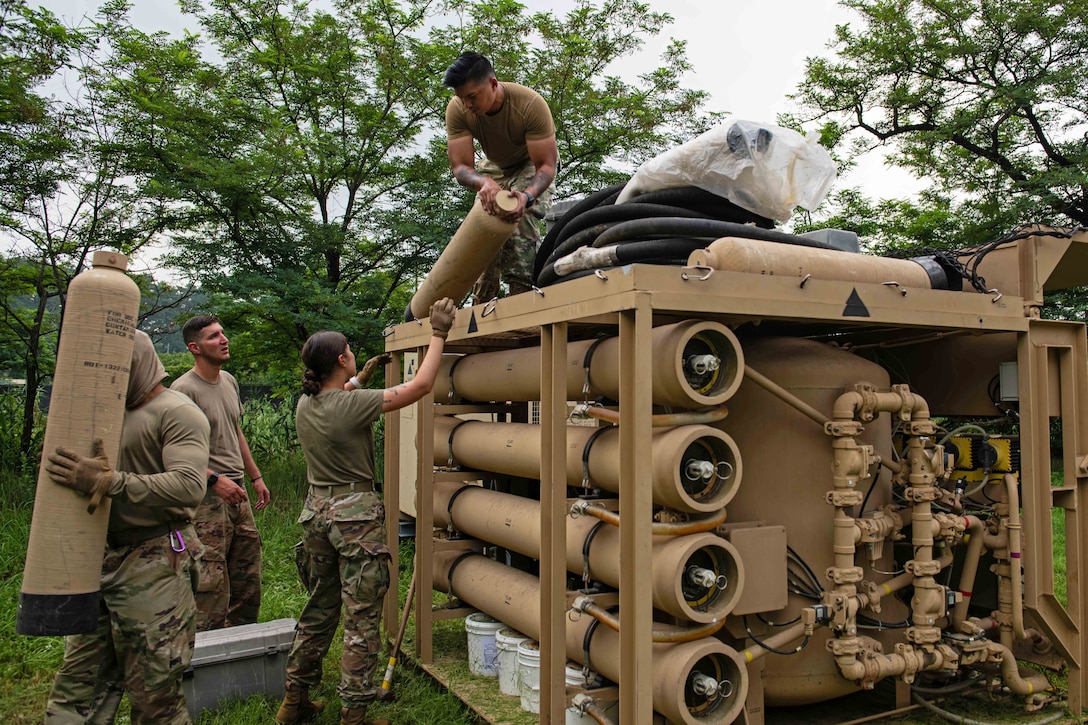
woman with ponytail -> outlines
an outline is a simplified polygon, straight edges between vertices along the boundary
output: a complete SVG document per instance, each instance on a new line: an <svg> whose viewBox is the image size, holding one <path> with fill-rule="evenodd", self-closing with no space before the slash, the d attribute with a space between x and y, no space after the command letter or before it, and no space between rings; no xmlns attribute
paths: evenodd
<svg viewBox="0 0 1088 725"><path fill-rule="evenodd" d="M366 709L379 693L372 679L379 662L381 608L390 580L390 553L386 545L385 514L382 496L375 487L372 425L381 414L402 408L424 397L433 389L446 337L455 317L455 303L447 298L434 303L429 312L433 338L413 380L384 390L365 389L357 376L355 356L343 335L329 330L313 334L303 346L302 359L306 369L302 383L303 393L296 410L296 429L306 459L309 490L299 521L303 528L303 550L310 563L304 572L310 597L299 618L287 665L286 695L275 717L283 725L305 722L324 709L321 703L309 701L309 690L320 682L322 661L331 643L344 606L344 648L338 692L341 700L341 725L367 725Z"/></svg>

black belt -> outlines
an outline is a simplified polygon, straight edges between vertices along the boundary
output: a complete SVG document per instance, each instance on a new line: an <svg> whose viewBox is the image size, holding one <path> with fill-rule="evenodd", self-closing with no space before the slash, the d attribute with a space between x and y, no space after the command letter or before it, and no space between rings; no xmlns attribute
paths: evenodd
<svg viewBox="0 0 1088 725"><path fill-rule="evenodd" d="M107 536L107 545L112 548L130 547L142 542L165 535L172 531L188 525L190 520L181 520L183 521L169 522L147 527L132 528L115 531L108 531Z"/></svg>

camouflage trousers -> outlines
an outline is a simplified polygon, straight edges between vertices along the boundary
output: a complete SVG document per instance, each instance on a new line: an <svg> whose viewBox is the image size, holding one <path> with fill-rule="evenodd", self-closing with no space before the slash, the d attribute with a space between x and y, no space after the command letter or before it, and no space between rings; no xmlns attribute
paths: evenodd
<svg viewBox="0 0 1088 725"><path fill-rule="evenodd" d="M380 493L359 492L330 498L309 493L299 520L303 530L303 549L308 561L299 570L311 580L303 583L311 594L298 620L286 667L287 680L309 688L317 687L322 677L322 662L332 643L343 606L344 616L344 636L338 692L343 706L351 708L366 705L377 697L381 683L374 684L374 673L380 661L381 634L380 623L383 601L390 582L390 552L385 543L385 510Z"/></svg>
<svg viewBox="0 0 1088 725"><path fill-rule="evenodd" d="M200 576L196 596L198 631L203 631L257 622L261 599L261 567L262 559L260 534L255 523L252 507L248 501L236 506L225 503L213 490L209 490L197 511L194 521L197 533L204 548L200 562Z"/></svg>
<svg viewBox="0 0 1088 725"><path fill-rule="evenodd" d="M193 558L200 544L191 526L180 529L186 548L177 553L166 534L131 546L107 547L104 557L97 629L91 634L67 636L64 659L49 696L44 720L46 725L103 725L113 723L123 691L129 695L132 725L185 725L190 723L182 690L182 676L192 657L196 631L193 592L196 569Z"/></svg>
<svg viewBox="0 0 1088 725"><path fill-rule="evenodd" d="M511 295L530 290L533 284L533 266L542 236L541 231L542 220L551 206L554 189L554 183L538 197L535 205L523 215L516 229L477 281L473 291L474 304L482 304L498 296L500 279L506 282ZM531 161L518 169L507 174L500 167L485 159L479 166L479 172L495 180L502 189L524 191L537 171Z"/></svg>

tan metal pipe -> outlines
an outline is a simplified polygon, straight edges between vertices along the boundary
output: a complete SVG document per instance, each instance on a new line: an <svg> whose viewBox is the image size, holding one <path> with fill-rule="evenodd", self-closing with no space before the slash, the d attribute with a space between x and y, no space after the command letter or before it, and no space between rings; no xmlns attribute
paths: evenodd
<svg viewBox="0 0 1088 725"><path fill-rule="evenodd" d="M406 319L427 317L432 303L447 296L458 302L471 290L474 283L492 260L515 228L516 223L504 221L485 212L478 196L469 212L412 298L405 315ZM504 211L511 211L516 208L518 200L511 192L503 191L496 198L496 204Z"/></svg>
<svg viewBox="0 0 1088 725"><path fill-rule="evenodd" d="M723 618L717 621L691 627L660 626L652 629L652 641L656 643L678 643L692 641L716 634L725 624L727 620ZM587 596L581 601L576 600L573 609L590 615L614 631L620 632L620 618L594 602Z"/></svg>
<svg viewBox="0 0 1088 725"><path fill-rule="evenodd" d="M918 263L910 260L889 258L732 237L725 237L712 242L708 248L691 252L687 265L754 274L847 281L852 282L895 285L899 287L930 289L932 285L929 273Z"/></svg>
<svg viewBox="0 0 1088 725"><path fill-rule="evenodd" d="M672 427L684 425L704 424L709 425L725 419L728 414L728 408L724 405L703 409L651 415L651 427ZM621 417L619 411L609 408L581 404L575 408L572 417L582 415L618 425Z"/></svg>
<svg viewBox="0 0 1088 725"><path fill-rule="evenodd" d="M653 707L671 722L686 725L729 725L741 714L748 691L747 669L736 651L716 638L708 638L680 644L654 644L652 661ZM540 584L537 577L476 554L464 556L457 551L436 553L433 574L434 589L453 593L465 602L513 628L535 638L540 637ZM596 626L592 617L584 616L573 620L568 616L566 630L566 654L569 659L585 664L620 686L619 635L607 627Z"/></svg>
<svg viewBox="0 0 1088 725"><path fill-rule="evenodd" d="M739 388L743 366L743 355L739 341L726 326L712 321L691 320L654 328L652 335L653 356L652 397L654 405L694 408L716 406L726 401ZM540 399L541 368L539 348L531 347L476 354L444 360L434 387L435 400L439 402L474 401L534 401ZM617 401L619 396L619 337L571 342L567 344L567 400L586 400L604 396Z"/></svg>
<svg viewBox="0 0 1088 725"><path fill-rule="evenodd" d="M652 569L645 583L652 589L654 606L679 618L701 623L720 621L734 608L743 591L744 572L739 553L729 542L713 534L704 533L678 537L653 537ZM454 528L469 535L534 558L540 558L540 505L536 500L455 482L435 482L434 487L434 525L442 527L452 524ZM589 577L615 587L619 586L620 539L618 530L587 517L567 519L566 567L573 573L588 573Z"/></svg>
<svg viewBox="0 0 1088 725"><path fill-rule="evenodd" d="M716 428L698 425L654 430L651 438L653 469L653 499L656 504L687 513L707 513L722 509L736 494L742 475L740 453L731 437ZM533 479L540 478L541 431L539 425L469 421L447 416L437 416L434 422L434 464L440 466L459 465L479 470ZM620 479L619 428L567 427L567 462L566 481L568 485L597 487L616 493L623 493Z"/></svg>
<svg viewBox="0 0 1088 725"><path fill-rule="evenodd" d="M962 598L954 607L952 618L953 629L959 631L962 624L966 619L971 600L976 578L978 566L983 548L985 524L981 519L975 516L966 516L966 532L969 537L959 582L959 592Z"/></svg>
<svg viewBox="0 0 1088 725"><path fill-rule="evenodd" d="M828 416L807 403L794 394L749 366L746 366L743 375L747 378L759 385L764 389L811 419L822 428L828 420Z"/></svg>
<svg viewBox="0 0 1088 725"><path fill-rule="evenodd" d="M724 507L718 512L680 522L652 522L651 531L654 536L675 536L686 535L711 531L724 524L727 518L727 511ZM572 504L571 515L580 515L591 516L616 527L620 527L620 517L618 513L595 505L590 501L581 499Z"/></svg>
<svg viewBox="0 0 1088 725"><path fill-rule="evenodd" d="M742 658L749 662L755 661L773 650L780 650L785 646L805 636L806 623L797 623L775 634L763 638L759 644L754 644L739 653Z"/></svg>

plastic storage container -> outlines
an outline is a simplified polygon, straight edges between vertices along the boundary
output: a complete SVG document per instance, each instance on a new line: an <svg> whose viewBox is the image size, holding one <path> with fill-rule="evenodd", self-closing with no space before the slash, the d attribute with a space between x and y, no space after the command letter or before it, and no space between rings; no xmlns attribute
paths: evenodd
<svg viewBox="0 0 1088 725"><path fill-rule="evenodd" d="M197 633L191 665L183 675L183 690L189 715L195 721L204 709L216 709L222 700L244 698L256 693L277 699L282 698L285 690L285 671L287 656L292 644L296 620L291 617L272 621L226 628Z"/></svg>
<svg viewBox="0 0 1088 725"><path fill-rule="evenodd" d="M498 653L495 634L506 626L502 622L497 621L482 613L478 612L467 616L465 620L465 627L467 635L468 655L470 672L476 675L490 677L498 677L497 665Z"/></svg>
<svg viewBox="0 0 1088 725"><path fill-rule="evenodd" d="M495 634L498 653L497 664L500 692L505 695L520 696L517 660L517 650L520 643L531 640L531 638L511 628L504 628Z"/></svg>
<svg viewBox="0 0 1088 725"><path fill-rule="evenodd" d="M517 650L519 691L522 709L531 713L539 713L540 693L539 683L540 679L540 657L539 646L536 641L528 640L519 644Z"/></svg>

